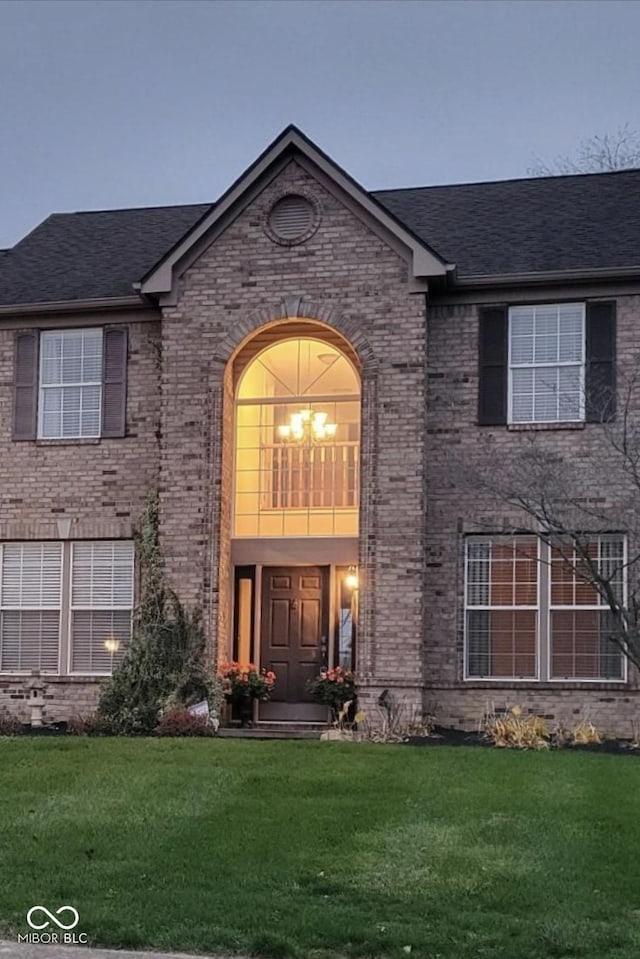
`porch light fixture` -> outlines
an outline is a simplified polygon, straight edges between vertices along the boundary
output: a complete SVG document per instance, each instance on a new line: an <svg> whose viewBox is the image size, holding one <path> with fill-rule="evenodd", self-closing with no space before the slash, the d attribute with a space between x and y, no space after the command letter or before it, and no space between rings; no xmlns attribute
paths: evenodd
<svg viewBox="0 0 640 959"><path fill-rule="evenodd" d="M296 442L300 444L312 444L333 438L336 434L337 424L328 422L328 413L314 410L308 407L290 415L289 423L278 426L278 435L285 441Z"/></svg>
<svg viewBox="0 0 640 959"><path fill-rule="evenodd" d="M345 578L345 584L348 588L352 590L357 590L359 582L357 568L354 566L350 566L347 574Z"/></svg>

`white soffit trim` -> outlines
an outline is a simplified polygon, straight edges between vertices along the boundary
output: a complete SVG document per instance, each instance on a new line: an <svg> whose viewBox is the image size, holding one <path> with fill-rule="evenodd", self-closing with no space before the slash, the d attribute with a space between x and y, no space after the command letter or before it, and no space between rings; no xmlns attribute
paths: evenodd
<svg viewBox="0 0 640 959"><path fill-rule="evenodd" d="M313 163L328 177L357 202L386 231L397 238L407 249L411 255L413 278L443 276L452 269L412 233L404 227L362 188L294 127L286 130L224 195L214 207L152 271L140 284L142 294L157 294L170 292L173 286L174 268L189 252L229 211L245 193L251 189L284 154L294 149Z"/></svg>

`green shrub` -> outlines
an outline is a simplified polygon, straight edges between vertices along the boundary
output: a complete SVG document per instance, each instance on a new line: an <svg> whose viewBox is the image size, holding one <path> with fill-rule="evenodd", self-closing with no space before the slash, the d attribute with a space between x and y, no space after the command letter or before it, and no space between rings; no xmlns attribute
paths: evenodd
<svg viewBox="0 0 640 959"><path fill-rule="evenodd" d="M141 602L135 616L132 640L121 663L102 687L98 709L99 714L109 723L114 733L129 735L148 735L153 733L163 710L187 707L206 698L213 709L217 708L220 696L216 679L207 669L205 663L205 640L200 609L187 610L174 592L167 587L158 536L158 495L152 495L135 532L141 575Z"/></svg>

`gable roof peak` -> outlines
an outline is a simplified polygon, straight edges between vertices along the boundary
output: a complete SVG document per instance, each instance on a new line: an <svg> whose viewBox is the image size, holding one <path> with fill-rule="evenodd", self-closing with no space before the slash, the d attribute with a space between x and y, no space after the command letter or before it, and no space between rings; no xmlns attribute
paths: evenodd
<svg viewBox="0 0 640 959"><path fill-rule="evenodd" d="M138 287L142 293L154 295L168 293L174 288L174 281L190 264L208 236L232 219L244 198L263 183L278 162L284 160L291 150L304 158L351 201L352 209L360 210L373 229L400 242L406 251L413 278L444 276L450 268L444 259L407 225L355 180L296 126L290 123L233 183L208 212L192 228L143 278Z"/></svg>

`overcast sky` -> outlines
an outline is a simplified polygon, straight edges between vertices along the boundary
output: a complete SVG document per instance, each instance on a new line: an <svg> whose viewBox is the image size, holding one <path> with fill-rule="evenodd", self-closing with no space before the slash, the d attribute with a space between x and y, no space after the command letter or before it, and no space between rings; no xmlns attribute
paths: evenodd
<svg viewBox="0 0 640 959"><path fill-rule="evenodd" d="M10 246L51 212L213 201L290 121L295 123L368 189L525 176L535 153L547 159L572 151L582 138L616 129L625 123L639 129L640 57L640 4L635 0L539 0L433 0L143 0L0 0L0 246Z"/></svg>

